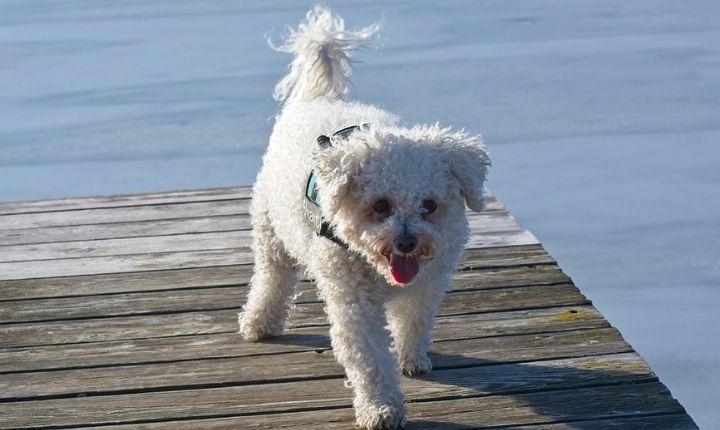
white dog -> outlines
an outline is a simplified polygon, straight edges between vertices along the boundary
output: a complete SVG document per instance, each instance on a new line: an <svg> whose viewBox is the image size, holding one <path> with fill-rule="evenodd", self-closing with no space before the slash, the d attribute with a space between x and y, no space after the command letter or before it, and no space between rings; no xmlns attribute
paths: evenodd
<svg viewBox="0 0 720 430"><path fill-rule="evenodd" d="M346 101L352 51L376 36L377 24L355 32L345 31L343 20L316 6L296 30L290 30L285 45L275 49L294 54L289 73L276 85L274 97L285 104L277 117L263 164L254 187L252 215L255 268L248 300L239 318L241 335L250 342L282 334L300 266L315 280L329 319L331 343L337 360L343 365L353 390L357 424L368 429L395 429L405 424L404 398L399 385L399 373L418 375L432 370L428 354L434 315L443 296L448 290L469 232L464 203L477 212L483 208L483 187L489 160L481 139L434 125L400 126L398 118L374 106Z"/></svg>

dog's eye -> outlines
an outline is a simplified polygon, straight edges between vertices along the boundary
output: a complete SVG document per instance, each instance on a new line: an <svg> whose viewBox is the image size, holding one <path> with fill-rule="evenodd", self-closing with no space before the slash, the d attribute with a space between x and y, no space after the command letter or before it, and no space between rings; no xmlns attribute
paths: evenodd
<svg viewBox="0 0 720 430"><path fill-rule="evenodd" d="M437 208L437 204L434 200L430 199L426 199L422 201L422 206L427 212L425 213L430 213L434 212Z"/></svg>
<svg viewBox="0 0 720 430"><path fill-rule="evenodd" d="M384 214L388 212L390 209L390 204L388 200L386 199L378 199L373 205L372 207L375 212L380 214Z"/></svg>

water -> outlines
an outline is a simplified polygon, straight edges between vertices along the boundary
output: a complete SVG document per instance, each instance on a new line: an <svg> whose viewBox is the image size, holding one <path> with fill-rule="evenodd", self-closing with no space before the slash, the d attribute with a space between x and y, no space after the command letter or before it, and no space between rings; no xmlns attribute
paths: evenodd
<svg viewBox="0 0 720 430"><path fill-rule="evenodd" d="M379 49L363 51L355 75L355 96L403 115L407 122L441 122L484 134L494 159L489 185L539 238L581 288L644 357L703 429L720 427L717 399L720 387L717 305L720 298L720 145L720 5L712 0L683 2L642 0L593 2L500 0L479 2L328 2L355 27L382 18L386 27ZM52 1L0 0L0 201L249 184L255 176L276 109L271 88L285 70L288 58L265 47L264 33L296 23L311 4L299 2L161 1L123 1L78 0Z"/></svg>

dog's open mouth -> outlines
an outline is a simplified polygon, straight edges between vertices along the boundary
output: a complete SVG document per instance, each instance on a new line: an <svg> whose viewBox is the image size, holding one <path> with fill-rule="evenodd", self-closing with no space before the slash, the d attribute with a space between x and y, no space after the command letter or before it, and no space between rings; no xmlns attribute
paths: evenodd
<svg viewBox="0 0 720 430"><path fill-rule="evenodd" d="M418 273L420 268L418 255L401 255L393 253L386 256L388 258L391 275L394 281L400 284L409 284L415 277Z"/></svg>

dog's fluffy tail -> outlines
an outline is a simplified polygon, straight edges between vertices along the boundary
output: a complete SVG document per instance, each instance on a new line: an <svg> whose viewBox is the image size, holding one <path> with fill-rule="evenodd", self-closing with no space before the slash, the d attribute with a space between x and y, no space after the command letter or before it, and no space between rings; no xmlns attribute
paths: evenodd
<svg viewBox="0 0 720 430"><path fill-rule="evenodd" d="M270 46L275 50L294 54L294 58L289 67L289 72L275 87L274 96L276 100L285 102L295 99L310 100L321 97L331 100L341 99L348 90L352 61L349 56L351 52L374 39L381 27L377 23L354 32L346 31L343 19L334 15L326 8L316 6L306 14L306 20L300 23L297 29L289 28L283 46Z"/></svg>

